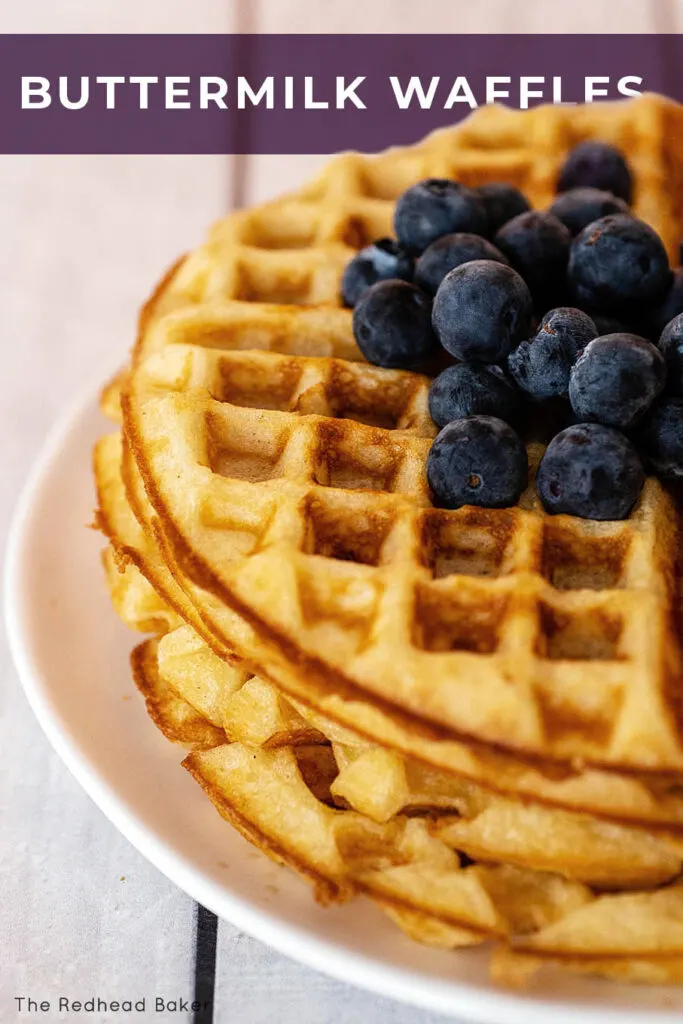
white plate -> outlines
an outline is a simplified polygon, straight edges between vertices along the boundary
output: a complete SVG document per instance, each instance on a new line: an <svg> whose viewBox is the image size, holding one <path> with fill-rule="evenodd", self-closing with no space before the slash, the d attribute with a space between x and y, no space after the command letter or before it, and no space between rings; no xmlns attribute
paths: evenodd
<svg viewBox="0 0 683 1024"><path fill-rule="evenodd" d="M308 886L255 851L224 822L180 764L182 752L162 738L149 720L129 678L128 653L136 638L119 623L106 596L99 559L102 537L85 528L92 520L94 494L90 474L91 447L96 437L107 429L91 396L54 432L33 472L18 509L9 544L6 586L8 631L14 657L29 700L50 742L86 791L128 840L178 886L218 915L285 954L346 981L407 1002L484 1024L583 1024L592 1021L638 1024L681 1020L683 997L676 991L619 986L593 979L552 979L552 986L524 995L510 994L490 984L483 951L439 952L412 943L368 902L360 899L344 907L324 910L314 904Z"/></svg>

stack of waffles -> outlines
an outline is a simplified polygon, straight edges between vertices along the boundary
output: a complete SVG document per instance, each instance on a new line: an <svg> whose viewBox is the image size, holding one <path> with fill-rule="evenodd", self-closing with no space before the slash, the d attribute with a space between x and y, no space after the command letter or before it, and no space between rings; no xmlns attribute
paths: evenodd
<svg viewBox="0 0 683 1024"><path fill-rule="evenodd" d="M660 233L675 263L683 224L683 109L662 99L647 97L619 105L542 108L523 113L490 107L419 145L371 157L342 155L296 195L227 217L213 229L205 245L173 267L145 308L130 365L103 392L103 409L118 426L96 445L97 524L109 539L103 562L113 605L126 624L151 635L132 653L132 672L152 718L169 739L190 749L183 763L227 820L264 852L309 879L321 903L368 896L413 939L450 949L489 942L495 976L518 983L546 965L647 983L683 982L683 700L679 622L679 520L674 500L650 478L630 519L616 524L545 515L536 497L532 477L515 509L440 511L431 502L424 465L436 428L428 413L426 376L369 366L358 351L340 295L341 271L359 248L390 232L395 198L426 176L450 177L470 185L502 180L518 186L536 207L549 204L565 154L580 140L600 137L624 150L634 173L634 210Z"/></svg>

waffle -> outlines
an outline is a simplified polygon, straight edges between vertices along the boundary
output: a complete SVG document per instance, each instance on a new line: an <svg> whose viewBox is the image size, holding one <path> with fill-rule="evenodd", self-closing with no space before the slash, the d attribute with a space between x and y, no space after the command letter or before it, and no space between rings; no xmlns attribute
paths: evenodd
<svg viewBox="0 0 683 1024"><path fill-rule="evenodd" d="M317 728L282 698L271 684L229 665L210 650L187 625L136 648L133 658L134 676L147 701L149 712L167 737L192 747L214 746L228 740L267 748L333 741L338 773L331 790L334 796L378 823L385 823L399 813L420 808L445 814L436 833L447 838L447 843L479 859L553 871L600 886L622 888L658 884L680 872L678 841L599 822L583 814L569 813L504 798L460 778L449 776L368 744L324 719L316 719ZM198 715L208 729L205 737L197 720ZM117 455L117 445L109 443L112 454Z"/></svg>
<svg viewBox="0 0 683 1024"><path fill-rule="evenodd" d="M301 195L255 211L237 214L215 229L209 245L176 271L154 304L155 313L177 304L232 298L222 328L216 326L220 319L213 307L198 306L160 319L147 315L136 354L137 362L148 352L157 351L181 337L218 346L265 346L287 352L296 351L299 337L310 343L306 318L319 310L306 310L306 303L331 302L333 293L320 286L319 271L326 255L331 266L338 251L349 239L348 217L355 226L366 216L369 236L353 239L358 245L381 232L379 207L390 213L392 194L373 199L363 194L374 172L376 182L389 173L399 192L416 173L459 173L464 180L487 180L481 164L493 165L492 176L502 173L500 161L515 150L513 125L520 126L519 115L500 110L487 112L477 131L477 118L467 128L435 136L416 150L388 154L372 162L351 155L336 161L316 184L304 191L306 202L320 205L317 213L303 211ZM504 744L515 734L512 745L517 749L561 758L584 757L598 763L634 765L644 768L680 768L681 759L676 730L663 700L653 709L649 702L661 687L661 678L676 673L675 652L645 650L632 635L633 643L642 651L642 663L658 663L660 682L648 687L640 702L618 666L607 683L601 707L593 708L589 728L598 738L586 744L576 744L577 720L585 717L584 694L560 708L549 706L548 693L512 693L504 670L489 704L495 705L497 721L481 723L458 720L452 726L464 735ZM549 650L549 662L576 660L576 666L547 665L555 685L548 685L553 703L557 690L576 688L575 677L583 672L585 661L597 658L613 663L622 660L621 638L627 634L628 609L619 609L612 618L597 598L578 624L569 596L555 600L554 588L546 602L540 588L528 598L529 618L538 617L537 630L525 646L512 643L510 660L524 654L527 662ZM673 232L677 212L668 210L666 217L656 216L654 196L662 197L662 178L655 175L652 162L641 161L642 152L652 145L655 135L679 115L677 107L652 98L621 108L607 137L636 153L633 162L636 181L635 210L651 220L664 234ZM595 115L599 122L591 127L586 110L578 119L554 108L536 111L525 128L527 139L553 139L553 159L539 157L535 147L526 172L522 173L519 153L505 168L506 175L526 189L535 202L545 202L552 188L563 151L561 138L575 140L595 134L603 134L605 109ZM242 288L243 279L253 274L248 268L263 259L262 283L270 280L276 261L289 281L292 275L291 259L295 257L299 267L305 266L310 252L313 268L307 271L308 291L286 296L263 284L261 292ZM270 594L247 593L249 581L241 572L241 591L232 595L242 611L257 615L263 630L272 630L274 623L262 616L261 599L271 608L271 619L281 624L281 608L273 609ZM298 622L286 637L281 636L268 653L260 652L259 659L281 660L283 640L293 642L305 652L317 650L320 630L313 626L308 644L300 637ZM406 583L406 605L412 600L416 606L416 618L432 618L432 606L439 601L438 588L426 586L419 590ZM480 644L497 649L500 629L513 632L503 614L484 624ZM451 623L445 622L436 635L419 638L430 655L453 642ZM588 657L576 656L575 633L585 634L585 627L602 617L605 629L588 638ZM255 473L270 473L272 466L259 464L246 450L244 467L236 466L236 472L246 472L249 482ZM375 663L345 681L365 689L370 675L375 675L382 658L379 653ZM355 485L375 489L385 482L364 465ZM308 223L317 225L310 236L315 244L305 249L303 235L291 233ZM618 705L625 703L625 691L630 691L630 706L620 716L623 729L612 726ZM347 665L348 643L355 630L343 629L347 647L340 645L337 663ZM445 706L451 705L447 695L440 704L437 698L431 717L441 723ZM415 691L413 695L423 714L429 714L426 693ZM488 604L490 593L473 594L464 598L467 603ZM346 317L347 351L353 347L347 314L339 312L337 331ZM273 578L295 571L289 564L272 565ZM258 395L237 395L232 400L258 406ZM484 145L486 136L496 137L496 159ZM281 302L287 297L293 308L277 307L267 301L274 298ZM469 709L475 706L467 694L461 691L461 702ZM653 609L654 620L668 614L664 597L661 612ZM286 663L281 669L268 662L271 673L288 673ZM569 536L558 541L571 546L582 541ZM334 351L326 334L323 354ZM287 595L295 606L301 602L297 592ZM547 544L544 530L543 549L556 546L552 536ZM650 728L644 727L641 713L653 720ZM271 244L266 254L254 241ZM459 159L462 166L445 165L444 161ZM599 536L587 539L595 547L602 542ZM641 589L627 580L625 590ZM263 404L271 405L271 395L260 398ZM504 587L500 606L509 601ZM333 605L327 617L333 620L337 610ZM642 666L632 664L631 678ZM313 665L310 672L319 675L320 665ZM530 569L538 573L542 566L531 564ZM675 161L667 150L667 166ZM235 425L222 416L228 430ZM332 316L332 310L325 309L321 316ZM249 532L239 529L240 541ZM339 352L345 350L335 335ZM541 681L549 679L544 667ZM350 254L346 250L341 267ZM271 569L263 565L263 572L271 573ZM668 735L659 727L664 722ZM370 629L366 621L360 630ZM337 410L326 410L337 417ZM661 499L655 494L653 505ZM625 540L619 537L616 548ZM236 336L235 321L240 325ZM221 471L231 470L223 464ZM625 660L632 660L628 651Z"/></svg>
<svg viewBox="0 0 683 1024"><path fill-rule="evenodd" d="M293 705L310 726L342 745L377 742L400 751L446 777L452 775L481 785L490 791L540 800L545 804L591 813L602 818L653 826L675 832L683 830L683 803L676 778L637 777L587 768L582 770L539 764L527 764L485 748L473 748L454 741L430 739L368 703L329 695L323 686L307 686L301 683L286 690L289 706ZM168 604L180 609L184 620L193 624L162 638L159 647L164 669L173 689L217 726L222 723L214 681L220 673L231 692L251 678L245 662L225 663L237 643L254 638L223 605L177 573L174 577L163 560L152 525L153 517L140 481L129 465L129 495L146 528L141 529L126 498L121 471L122 449L120 435L107 435L97 444L95 462L100 508L98 518L117 553L114 599L123 592L132 625L146 622L149 612L148 592L158 588L157 607L168 612ZM191 601L190 594L210 607L210 615L199 618ZM227 653L216 638L221 629L230 633L234 645ZM213 652L209 667L198 669L195 657L199 650L204 663Z"/></svg>
<svg viewBox="0 0 683 1024"><path fill-rule="evenodd" d="M100 525L110 541L103 560L114 605L129 625L158 634L133 652L132 671L157 727L192 751L184 762L223 815L254 844L309 879L323 903L365 893L410 936L441 948L504 940L493 969L508 983L553 963L630 980L679 981L683 975L681 739L679 731L678 516L672 499L650 479L632 516L625 523L598 523L544 515L531 485L514 510L434 510L425 481L425 459L436 431L427 410L428 378L367 366L354 343L350 311L341 308L340 279L347 261L359 248L390 231L395 199L407 186L426 176L449 176L472 185L503 179L519 186L537 208L549 204L566 151L583 138L601 137L627 152L634 176L634 212L655 226L675 263L683 224L681 107L652 96L626 104L537 110L522 114L491 107L418 145L373 157L342 155L295 195L223 219L201 248L172 267L143 311L131 364L104 391L103 408L124 430L99 442L95 458ZM530 447L532 472L543 449Z"/></svg>
<svg viewBox="0 0 683 1024"><path fill-rule="evenodd" d="M381 827L353 811L337 810L313 798L302 777L292 748L258 752L235 743L186 757L185 764L226 818L275 857L295 868L315 885L321 902L345 900L356 893L368 894L400 908L424 912L445 924L469 930L468 943L536 928L542 918L553 920L592 897L587 887L554 876L507 867L462 866L456 854L431 834L424 819L399 817Z"/></svg>
<svg viewBox="0 0 683 1024"><path fill-rule="evenodd" d="M194 713L170 693L158 668L156 641L148 641L133 653L134 672L156 722L169 737L192 746L209 748L206 754L191 755L185 763L224 814L270 855L291 865L316 885L322 902L344 900L357 892L379 897L384 906L408 908L446 926L469 929L457 944L467 944L502 935L512 938L515 951L546 957L646 958L657 952L667 959L681 954L683 938L683 890L680 885L650 893L600 895L544 872L504 866L463 868L453 850L463 848L453 817L407 818L399 813L381 824L354 808L341 812L330 803L344 772L337 750L333 761L329 748L316 743L296 749L286 744L271 752L234 741L227 746L209 733L199 738ZM634 869L634 850L628 830L614 830L612 853ZM540 828L536 837L538 846L566 830L568 816L578 825L578 817L555 812L552 831ZM574 857L578 857L587 837L574 831ZM508 838L520 827L506 808ZM467 822L466 792L457 801ZM498 863L489 846L484 861ZM354 763L364 759L367 772L367 752L359 752ZM496 830L488 825L489 843Z"/></svg>
<svg viewBox="0 0 683 1024"><path fill-rule="evenodd" d="M95 524L109 539L110 544L103 557L114 605L126 623L143 632L165 632L188 620L195 629L203 629L202 618L189 604L168 568L159 556L152 532L143 526L133 514L124 489L121 472L123 451L121 434L104 435L94 447L93 464L98 500ZM124 608L126 598L130 607ZM126 579L131 585L126 588Z"/></svg>
<svg viewBox="0 0 683 1024"><path fill-rule="evenodd" d="M213 228L206 243L172 270L155 302L154 316L200 303L229 300L258 305L264 317L275 306L339 306L341 273L354 252L378 238L391 234L395 199L408 187L425 177L447 177L472 186L491 181L506 181L520 188L534 207L542 208L552 203L560 170L568 151L580 141L597 137L627 152L634 179L633 207L637 215L650 223L661 236L673 262L677 263L683 209L680 190L683 185L683 114L677 103L650 94L634 101L573 107L543 106L522 113L497 106L483 107L457 127L436 131L419 144L368 157L353 153L333 158L316 179L292 195L226 217ZM143 329L136 353L148 353L148 335Z"/></svg>
<svg viewBox="0 0 683 1024"><path fill-rule="evenodd" d="M432 831L429 820L398 815L382 825L355 811L335 808L328 797L333 763L329 745L283 745L271 750L237 742L221 743L206 721L204 734L199 731L196 713L168 688L158 670L157 640L148 640L134 651L132 661L136 682L145 696L150 714L168 738L207 753L190 755L185 763L227 818L274 859L287 863L315 885L320 902L342 902L359 892L378 898L383 907L427 915L442 925L460 930L457 945L477 943L491 937L523 932L546 925L592 897L587 887L549 874L506 867L462 866L456 853Z"/></svg>
<svg viewBox="0 0 683 1024"><path fill-rule="evenodd" d="M567 812L498 796L464 780L446 776L377 747L360 744L354 736L352 744L328 743L335 729L314 730L267 681L253 677L241 681L226 672L226 666L183 627L157 640L148 640L133 653L134 679L146 698L151 716L167 737L192 748L218 746L228 740L266 749L322 745L334 756L334 779L328 791L335 801L382 825L403 813L441 815L432 825L432 834L477 861L514 864L518 867L557 873L605 889L647 888L668 881L680 873L683 840L599 821L587 815ZM197 716L205 716L206 736L198 730Z"/></svg>
<svg viewBox="0 0 683 1024"><path fill-rule="evenodd" d="M157 640L150 640L137 648L132 657L135 678L146 699L151 715L168 738L208 753L187 757L186 766L200 782L223 814L268 855L291 866L314 884L322 902L345 900L358 892L372 897L418 939L451 948L507 936L513 949L496 954L494 969L508 980L518 973L529 974L545 963L558 962L577 971L601 973L633 980L679 981L683 939L683 888L679 885L656 892L602 895L547 873L504 866L463 868L453 849L463 849L461 825L447 815L408 819L399 813L379 826L356 809L341 813L330 804L347 769L337 749L334 762L321 744L259 752L237 741L226 746L214 728L201 720L186 703L174 696L159 670ZM576 833L557 839L566 830L568 816L555 812L551 829L536 826L536 845L554 841L566 852L571 839L575 859L587 838ZM634 850L627 830L614 830L612 851L634 870ZM530 831L508 815L506 836ZM357 751L351 761L368 770L368 751ZM498 862L489 845L497 830L487 825L489 848L483 861ZM458 800L466 822L466 792Z"/></svg>
<svg viewBox="0 0 683 1024"><path fill-rule="evenodd" d="M146 706L148 713L165 737L172 742L180 743L191 750L211 749L225 740L225 734L183 699L178 697L169 686L162 682L157 670L157 654L155 641L147 641L134 649L131 659L132 678L145 699Z"/></svg>
<svg viewBox="0 0 683 1024"><path fill-rule="evenodd" d="M102 551L102 561L111 601L120 619L130 628L143 633L161 633L180 627L182 620L159 596L152 586L133 564L120 557L115 547L111 543Z"/></svg>
<svg viewBox="0 0 683 1024"><path fill-rule="evenodd" d="M678 104L650 94L633 101L576 107L542 106L522 113L497 106L480 108L462 124L433 133L418 145L392 149L372 158L353 153L336 157L315 179L294 194L225 217L215 225L204 245L172 266L142 310L133 362L137 362L177 338L201 345L297 351L311 338L317 347L325 337L331 357L358 358L343 327L351 315L341 308L341 278L345 265L358 249L391 232L394 203L403 190L426 176L449 176L472 186L491 181L507 181L523 190L533 207L545 207L554 199L556 181L567 151L589 137L604 139L628 153L634 180L633 208L637 215L651 224L663 239L672 262L677 265L683 210L683 114ZM102 395L104 411L115 421L119 418L119 393L124 378L116 377ZM301 309L306 314L283 342L283 329L289 316L299 317ZM157 329L158 321L169 314L168 331Z"/></svg>
<svg viewBox="0 0 683 1024"><path fill-rule="evenodd" d="M282 806L276 800L284 799L290 805L294 796L289 790L275 798L268 788L268 770L276 766L275 781L280 784L279 763L258 763L256 791L250 785L243 789L244 781L233 760L239 753L239 743L233 743L230 748L219 746L217 756L230 753L230 773L215 776L213 762L194 757L187 764L200 780L220 811L259 847L298 870L315 883L318 894L323 899L344 898L357 891L369 895L402 927L415 938L448 948L479 942L491 938L516 935L531 928L545 930L543 926L549 900L544 886L560 884L557 877L504 867L492 868L479 867L466 880L459 877L461 869L452 864L445 880L441 864L437 867L428 858L405 864L405 853L393 832L386 848L382 845L382 864L393 863L393 869L366 868L358 873L357 866L351 867L348 878L345 865L343 883L326 862L321 873L319 861L302 863L295 848L279 846L279 817L272 812ZM169 737L196 746L209 745L194 732L181 736L174 727L165 728L160 708L177 714L178 703L173 697L169 700L158 683L150 689L145 694L150 712ZM663 966L640 959L617 963L613 959L604 963L604 973L637 978L648 969L661 981L676 980L676 974L665 974ZM436 822L437 838L466 846L468 841L462 835L463 823L444 818ZM588 899L587 889L552 889L555 894L550 902L554 916L559 913L555 901L559 892L562 896L561 913L570 913L575 898ZM626 836L621 830L615 830L612 851L618 849L629 871L637 870L633 847L625 843ZM484 915L480 903L476 914L469 901L476 897L481 902L482 890L489 900L494 894L496 918L491 918L489 909ZM573 970L599 970L604 958L591 966L573 956L571 964ZM538 957L518 952L527 972L539 965ZM567 823L561 814L550 826L549 835L557 837ZM326 819L326 827L336 839L338 817ZM180 717L183 726L195 718L187 707ZM186 667L185 676L193 678L203 675ZM467 914L463 908L463 885L468 894ZM340 772L339 785L348 792L348 774L345 782ZM512 822L503 820L504 834L509 835ZM613 859L609 864L608 872L614 881L615 864ZM241 763L253 761L253 755L243 754ZM291 747L287 747L287 763L291 766ZM560 842L560 847L566 864L566 846ZM172 641L174 634L168 634L160 643ZM366 818L361 829L364 836L369 824ZM258 796L256 807L246 798ZM485 830L491 842L490 820ZM479 814L474 814L471 819L475 828ZM206 655L215 664L215 656L206 651ZM574 834L575 856L579 848ZM645 875L636 881L646 885ZM545 836L542 832L537 837L540 843ZM377 847L373 845L374 857L378 856ZM542 879L543 883L539 895L537 888ZM506 807L498 807L505 817ZM359 837L354 834L354 849ZM142 664L153 665L148 658ZM462 792L458 803L463 807ZM454 836L453 828L461 830ZM538 820L532 824L538 830ZM284 839L292 840L288 832ZM421 886L415 889L418 878ZM526 830L527 839L532 833Z"/></svg>
<svg viewBox="0 0 683 1024"><path fill-rule="evenodd" d="M224 732L223 739L266 748L318 744L326 742L322 732L303 718L286 698L282 697L271 684L238 667L231 666L214 654L189 627L184 626L160 638L157 644L157 663L154 669L163 683Z"/></svg>
<svg viewBox="0 0 683 1024"><path fill-rule="evenodd" d="M680 770L683 764L674 686L681 668L675 625L677 518L674 502L654 479L649 479L628 522L606 524L544 514L531 484L516 510L432 510L424 468L434 429L426 409L427 378L321 358L218 351L178 345L162 350L138 368L124 402L125 429L150 498L183 573L247 620L259 636L259 649L248 654L274 677L324 678L330 688L376 698L381 706L405 711L452 739L469 738L544 758L650 770Z"/></svg>

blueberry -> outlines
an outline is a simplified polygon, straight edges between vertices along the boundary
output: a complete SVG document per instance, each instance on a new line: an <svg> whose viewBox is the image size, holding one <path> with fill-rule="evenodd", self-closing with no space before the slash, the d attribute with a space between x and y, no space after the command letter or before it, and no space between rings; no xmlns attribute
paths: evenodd
<svg viewBox="0 0 683 1024"><path fill-rule="evenodd" d="M382 238L365 247L347 264L342 277L342 297L346 306L353 307L367 288L381 280L392 279L412 280L413 262L411 256L392 239Z"/></svg>
<svg viewBox="0 0 683 1024"><path fill-rule="evenodd" d="M571 237L566 227L552 214L541 211L528 211L517 216L505 224L494 237L494 243L508 258L511 264L524 279L536 300L546 295L556 296L564 284Z"/></svg>
<svg viewBox="0 0 683 1024"><path fill-rule="evenodd" d="M431 326L431 303L429 297L412 284L397 280L381 281L367 289L360 299L353 312L353 329L355 338L362 353L369 362L382 367L412 369L419 369L436 348L436 341Z"/></svg>
<svg viewBox="0 0 683 1024"><path fill-rule="evenodd" d="M638 499L644 480L644 469L636 450L626 437L614 429L593 423L582 423L563 429L549 444L541 460L537 474L537 491L545 510L551 514L566 514L594 520L617 520L626 518Z"/></svg>
<svg viewBox="0 0 683 1024"><path fill-rule="evenodd" d="M614 214L595 221L582 230L571 245L568 273L570 285L581 306L599 313L623 316L624 307L631 308L640 303L661 299L672 281L666 251L659 237L649 225L628 215Z"/></svg>
<svg viewBox="0 0 683 1024"><path fill-rule="evenodd" d="M658 475L667 482L683 481L683 397L674 396L665 398L658 403L642 424L638 438L643 453Z"/></svg>
<svg viewBox="0 0 683 1024"><path fill-rule="evenodd" d="M575 307L558 307L547 312L539 322L538 332L544 331L549 334L566 336L572 342L576 349L576 355L590 341L594 339L598 334L596 323L587 313Z"/></svg>
<svg viewBox="0 0 683 1024"><path fill-rule="evenodd" d="M468 188L454 181L433 178L422 181L405 191L399 198L396 205L394 219L395 232L400 244L413 254L419 254L439 237L456 232L468 232L482 235L487 233L487 218L485 206L481 198Z"/></svg>
<svg viewBox="0 0 683 1024"><path fill-rule="evenodd" d="M567 396L571 369L584 347L598 335L597 327L587 314L577 309L566 307L561 307L547 313L543 318L536 336L530 341L523 342L508 356L508 368L512 378L519 388L537 402Z"/></svg>
<svg viewBox="0 0 683 1024"><path fill-rule="evenodd" d="M507 222L519 214L527 211L531 208L528 200L518 189L511 185L499 182L493 182L481 185L474 189L475 193L483 200L488 220L488 234L492 236Z"/></svg>
<svg viewBox="0 0 683 1024"><path fill-rule="evenodd" d="M683 313L683 268L679 267L672 271L672 278L670 286L659 304L648 310L645 319L645 328L647 332L654 340L658 339L665 328L678 314Z"/></svg>
<svg viewBox="0 0 683 1024"><path fill-rule="evenodd" d="M440 428L454 420L478 414L495 415L506 422L514 425L520 417L521 405L517 391L498 369L466 364L460 364L446 368L433 382L429 392L429 410L433 420Z"/></svg>
<svg viewBox="0 0 683 1024"><path fill-rule="evenodd" d="M626 202L609 192L589 187L575 189L559 194L549 208L549 212L557 217L567 228L572 236L576 235L590 223L607 215L620 213L629 214L629 208Z"/></svg>
<svg viewBox="0 0 683 1024"><path fill-rule="evenodd" d="M480 236L466 233L456 233L441 237L431 244L420 256L415 267L415 282L428 293L435 294L441 282L448 272L461 264L475 260L487 259L507 264L508 260L493 244Z"/></svg>
<svg viewBox="0 0 683 1024"><path fill-rule="evenodd" d="M557 191L562 192L581 187L591 187L611 192L616 196L630 203L632 191L632 180L629 165L619 150L609 144L598 141L586 141L576 146L569 154L562 168L557 185Z"/></svg>
<svg viewBox="0 0 683 1024"><path fill-rule="evenodd" d="M492 416L476 415L453 421L443 428L434 441L427 460L427 477L437 507L458 508L464 505L474 505L487 508L501 508L515 505L527 484L528 466L526 449L521 439L509 425Z"/></svg>
<svg viewBox="0 0 683 1024"><path fill-rule="evenodd" d="M664 328L658 341L658 346L663 355L667 365L668 374L667 381L667 389L674 395L683 396L683 312L673 318Z"/></svg>
<svg viewBox="0 0 683 1024"><path fill-rule="evenodd" d="M434 301L432 318L433 326L442 345L450 354L463 361L485 363L501 362L529 331L531 326L532 302L528 288L522 279L512 268L497 262L486 260L478 260L463 264L448 273L439 287Z"/></svg>
<svg viewBox="0 0 683 1024"><path fill-rule="evenodd" d="M588 344L570 372L569 396L573 411L580 420L587 420L626 430L634 426L652 405L664 386L666 378L666 364L661 352L654 345L642 338L631 334L611 334L596 339Z"/></svg>

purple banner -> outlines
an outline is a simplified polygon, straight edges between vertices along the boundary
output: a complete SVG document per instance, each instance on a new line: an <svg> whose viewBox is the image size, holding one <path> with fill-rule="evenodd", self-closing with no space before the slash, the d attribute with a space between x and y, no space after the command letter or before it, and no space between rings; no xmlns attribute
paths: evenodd
<svg viewBox="0 0 683 1024"><path fill-rule="evenodd" d="M476 107L496 100L520 108L544 102L601 101L653 90L683 100L683 36L657 35L512 35L304 35L202 35L22 36L0 35L0 153L329 153L350 148L373 152L395 143L411 143L432 129L459 121Z"/></svg>

